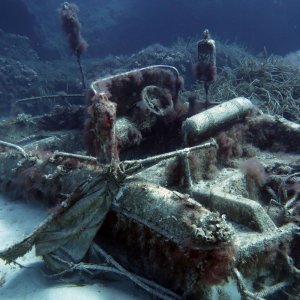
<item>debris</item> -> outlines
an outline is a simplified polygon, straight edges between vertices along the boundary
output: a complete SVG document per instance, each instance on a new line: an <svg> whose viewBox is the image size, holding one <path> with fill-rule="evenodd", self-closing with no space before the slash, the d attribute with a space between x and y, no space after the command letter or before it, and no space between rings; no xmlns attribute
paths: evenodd
<svg viewBox="0 0 300 300"><path fill-rule="evenodd" d="M19 146L14 144L3 141L0 141L0 146L2 146L17 150L20 154L22 154L23 157L26 157L27 155L26 151Z"/></svg>
<svg viewBox="0 0 300 300"><path fill-rule="evenodd" d="M182 132L184 139L186 145L190 145L202 141L206 138L214 134L218 130L223 129L243 118L249 113L253 110L254 106L248 99L239 97L241 98L236 98L218 105L203 112L195 115L185 120L182 127Z"/></svg>
<svg viewBox="0 0 300 300"><path fill-rule="evenodd" d="M235 163L229 168L221 164L217 155L218 143L214 138L219 132L229 129L238 122L245 122L243 130L239 136L249 142L258 131L264 134L255 136L257 145L273 133L260 128L262 116L249 115L253 110L253 104L246 98L237 98L187 119L182 126L182 136L178 135L180 122L166 130L163 124L173 124L169 112L161 113L160 106L165 95L162 90L167 89L172 101L166 107L176 113L180 100L180 78L176 71L168 66L164 68L154 66L109 77L92 83L92 90L89 94L90 130L93 134L91 146L95 156L86 156L77 143L82 138L81 128L72 128L65 119L61 124L64 135L59 132L49 132L47 137L39 131L40 125L54 124L60 118L63 111L57 110L47 116L24 119L25 127L14 123L0 127L1 133L8 129L9 136L21 141L24 150L51 137L59 137L61 144L55 153L33 152L29 151L26 157L20 157L11 151L0 154L0 190L20 198L34 199L54 205L48 218L22 241L0 252L0 257L11 263L35 246L37 255L41 256L53 272L58 276L77 271L92 275L109 271L126 276L151 293L165 299L183 297L212 299L213 290L216 286L225 293L226 279L230 278L231 288L242 296L265 297L286 288L298 275L298 260L294 252L298 242L296 234L299 228L296 219L288 219L285 224L276 224L269 214L268 205L270 195L263 190L268 182L257 186L264 197L262 201L248 198L246 180ZM293 139L298 136L298 128L273 117L267 120L269 128L273 124L284 130L288 129L289 137ZM141 102L143 91L154 84L160 92L154 94L154 112ZM260 289L253 284L267 271L272 271L270 277L271 284ZM287 165L289 180L297 180L299 171L294 162ZM75 126L77 116L82 111L69 108L64 114ZM282 203L289 210L297 207L297 200L288 196ZM213 177L206 176L208 159L218 169ZM265 148L256 150L255 156L270 163L266 158L269 154ZM168 143L172 151L164 153L161 148L160 140ZM125 147L131 147L137 155L128 159ZM118 131L122 129L122 149L117 148ZM76 151L72 152L70 135L77 141ZM135 142L126 142L131 136L126 124L134 134ZM252 284L246 289L242 282L244 278ZM284 248L289 255L285 258L280 254ZM93 256L98 253L99 262L93 261ZM292 153L287 153L291 162L294 157ZM239 160L249 159L241 154ZM12 134L15 129L18 133L17 138ZM284 156L277 160L284 163ZM273 193L277 194L277 190L272 186ZM182 148L183 141L188 148ZM205 137L212 138L204 142Z"/></svg>

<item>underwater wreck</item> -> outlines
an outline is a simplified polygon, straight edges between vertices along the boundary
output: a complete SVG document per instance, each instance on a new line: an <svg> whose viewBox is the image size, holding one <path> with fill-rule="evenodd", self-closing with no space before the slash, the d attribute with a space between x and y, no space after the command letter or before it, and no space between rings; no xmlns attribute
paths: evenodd
<svg viewBox="0 0 300 300"><path fill-rule="evenodd" d="M88 106L56 106L51 113L39 116L19 115L16 119L0 122L0 190L11 197L36 200L52 208L48 218L23 240L7 249L0 249L0 258L11 264L35 246L37 255L42 257L55 276L63 276L73 272L94 276L106 272L113 272L127 277L147 291L160 299L231 299L232 294L241 299L288 299L288 295L296 294L300 276L299 235L300 126L282 118L263 114L247 98L237 98L221 103L201 112L194 114L190 103L180 99L182 81L176 67L157 65L111 76L93 82L87 94Z"/></svg>

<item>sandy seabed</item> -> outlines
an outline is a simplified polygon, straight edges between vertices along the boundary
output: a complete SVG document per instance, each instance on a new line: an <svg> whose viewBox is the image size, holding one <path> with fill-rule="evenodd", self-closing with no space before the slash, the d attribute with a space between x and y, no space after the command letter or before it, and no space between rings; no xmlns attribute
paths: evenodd
<svg viewBox="0 0 300 300"><path fill-rule="evenodd" d="M122 278L118 278L111 281L106 280L102 282L99 280L81 285L50 279L45 276L46 267L43 261L40 257L35 257L34 249L23 257L18 259L17 262L26 268L21 268L16 265L7 265L0 259L0 300L10 299L39 300L55 300L59 299L70 300L129 300L141 299L146 300L151 299L150 296L139 289L130 282ZM33 230L47 215L46 209L37 205L29 204L22 201L10 200L0 195L0 250L5 248L21 240Z"/></svg>

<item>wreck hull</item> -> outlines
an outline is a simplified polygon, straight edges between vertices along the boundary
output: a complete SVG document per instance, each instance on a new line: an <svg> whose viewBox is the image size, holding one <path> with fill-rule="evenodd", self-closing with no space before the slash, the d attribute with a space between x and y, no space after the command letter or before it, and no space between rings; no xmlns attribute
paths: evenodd
<svg viewBox="0 0 300 300"><path fill-rule="evenodd" d="M209 149L196 159L190 153L174 158L166 159L151 167L147 167L127 181L116 195L104 224L96 234L95 240L129 270L156 282L186 297L201 299L221 299L232 292L242 298L240 288L235 277L230 272L233 266L237 267L248 283L247 288L259 295L272 295L285 288L294 284L296 280L282 253L289 253L295 260L295 266L299 266L299 256L295 253L300 244L298 236L294 234L298 228L295 223L288 221L276 225L268 214L266 206L257 199L252 199L245 190L245 176L236 168L220 168L217 179L203 180L206 174L216 162L216 152ZM57 147L57 139L43 139L34 143L29 142L22 145L30 155L24 157L23 154L8 149L0 155L0 190L12 197L38 201L51 206L54 211L60 209L60 205L80 183L104 171L101 167L94 163L90 163L71 158L55 156L52 152L45 153L49 148L66 150L65 146L70 146L70 136L75 136L79 134L70 132L59 137L61 147ZM252 142L257 131L264 137L259 136L255 141L257 145L271 137L274 142L287 143L286 136L294 142L288 150L296 152L299 148L299 126L287 124L275 118L260 117L247 121L249 138ZM217 239L213 243L201 240L201 227L196 232L200 233L200 238L194 236L195 222L186 222L193 219L190 213L202 208L195 220L201 219L201 213L213 216L212 210L227 216L226 224L234 230L233 239ZM279 137L268 129L275 125L285 134ZM175 234L178 229L184 232L186 227L190 230L187 236L180 238ZM147 219L151 215L150 210L162 223L158 224ZM191 181L186 177L187 166L191 163ZM260 279L268 273L268 282L259 285ZM134 186L134 182L144 182L144 186ZM173 224L166 221L173 214ZM171 203L162 200L166 194ZM29 132L25 130L22 134L30 136ZM144 200L152 200L152 206ZM171 189L188 193L172 192ZM160 206L159 202L165 203L164 207ZM208 166L206 158L211 159ZM176 172L176 178L170 176ZM269 126L262 126L260 121L265 124ZM257 157L261 155L258 150Z"/></svg>
<svg viewBox="0 0 300 300"><path fill-rule="evenodd" d="M117 255L117 259L125 263L122 258L126 257L126 261L133 261L132 265L124 264L132 271L154 281L180 294L188 295L199 294L204 288L207 282L216 284L227 277L235 258L235 248L231 240L231 232L225 221L209 211L188 197L153 184L131 180L124 183L122 188L112 204L111 210L105 220L105 224L96 236L95 240L100 244L108 240L102 237L115 237L106 245L115 245L118 253L122 253L122 257ZM63 161L55 162L50 160L42 163L37 157L21 158L14 154L0 156L0 161L3 167L0 173L0 186L2 191L14 197L30 200L37 200L42 203L51 204L72 191L84 178L95 176L95 171L87 168L76 168L67 170ZM46 255L45 260L54 271L58 271L52 264ZM203 224L193 223L192 218L196 220L203 218ZM218 230L211 231L210 226L219 225ZM55 204L54 210L60 208L59 203ZM207 235L199 234L197 230L204 231ZM126 246L130 246L131 251L127 251ZM31 172L29 176L23 172Z"/></svg>

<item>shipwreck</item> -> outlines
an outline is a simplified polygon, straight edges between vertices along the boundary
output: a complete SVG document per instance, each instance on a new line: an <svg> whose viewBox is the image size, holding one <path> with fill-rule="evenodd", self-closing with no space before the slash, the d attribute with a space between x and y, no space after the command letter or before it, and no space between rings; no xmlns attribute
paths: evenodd
<svg viewBox="0 0 300 300"><path fill-rule="evenodd" d="M280 295L280 300L294 294L300 279L299 233L300 209L299 199L300 191L300 126L283 118L264 114L255 107L250 100L241 97L213 105L206 102L208 109L197 113L192 103L181 98L182 78L174 66L156 65L100 79L92 83L86 95L87 105L58 105L48 114L37 116L22 115L0 123L0 190L11 197L36 200L51 208L51 213L28 237L6 249L0 249L0 258L11 264L35 246L37 256L41 256L55 276L64 276L72 272L95 276L104 272L113 272L127 277L147 291L160 299L229 299L232 292L242 299L268 299Z"/></svg>

